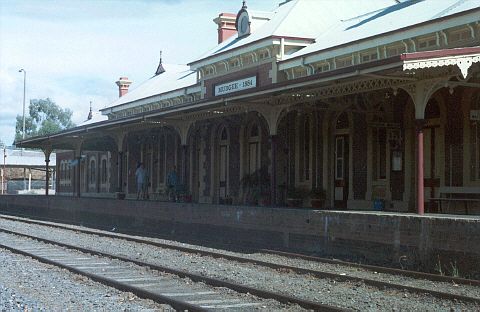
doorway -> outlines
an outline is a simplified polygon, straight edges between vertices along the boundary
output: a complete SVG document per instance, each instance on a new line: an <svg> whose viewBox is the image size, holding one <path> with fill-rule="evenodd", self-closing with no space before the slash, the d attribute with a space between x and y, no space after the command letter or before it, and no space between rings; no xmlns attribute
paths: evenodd
<svg viewBox="0 0 480 312"><path fill-rule="evenodd" d="M349 129L349 125L350 125L347 113L345 111L339 115L335 124L334 149L334 209L346 209L349 195L349 184L350 180L349 173L349 167L350 157L349 152L350 148Z"/></svg>

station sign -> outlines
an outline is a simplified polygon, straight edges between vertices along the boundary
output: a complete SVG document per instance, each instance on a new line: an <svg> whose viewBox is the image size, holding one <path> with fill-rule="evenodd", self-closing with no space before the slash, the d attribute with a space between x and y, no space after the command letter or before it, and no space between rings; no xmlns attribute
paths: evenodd
<svg viewBox="0 0 480 312"><path fill-rule="evenodd" d="M215 85L214 95L217 96L223 95L248 89L257 87L257 77L255 76L251 76L253 77L249 77L242 79L233 81L226 83Z"/></svg>
<svg viewBox="0 0 480 312"><path fill-rule="evenodd" d="M476 121L480 121L480 110L470 110L470 120Z"/></svg>

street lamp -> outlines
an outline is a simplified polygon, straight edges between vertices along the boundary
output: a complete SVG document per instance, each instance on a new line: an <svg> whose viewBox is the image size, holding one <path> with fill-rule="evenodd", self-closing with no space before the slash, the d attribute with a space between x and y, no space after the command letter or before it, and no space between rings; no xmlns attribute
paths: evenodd
<svg viewBox="0 0 480 312"><path fill-rule="evenodd" d="M24 74L24 79L23 98L23 119L22 136L23 141L25 138L25 105L26 87L26 70L22 69L20 69L19 72L23 72ZM24 191L26 188L26 168L24 168L24 178L23 176ZM23 155L23 147L22 149L22 157Z"/></svg>
<svg viewBox="0 0 480 312"><path fill-rule="evenodd" d="M26 70L22 69L20 69L19 72L23 72L24 74L24 80L23 97L23 120L22 135L22 139L25 139L25 103L26 85Z"/></svg>

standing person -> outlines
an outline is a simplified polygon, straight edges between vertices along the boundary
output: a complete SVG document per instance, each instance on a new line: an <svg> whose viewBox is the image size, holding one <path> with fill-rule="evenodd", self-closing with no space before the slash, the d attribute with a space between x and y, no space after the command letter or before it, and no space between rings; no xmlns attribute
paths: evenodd
<svg viewBox="0 0 480 312"><path fill-rule="evenodd" d="M177 185L178 179L176 171L176 166L174 166L172 171L168 174L167 180L167 184L169 189L169 197L174 201L176 201L176 197Z"/></svg>
<svg viewBox="0 0 480 312"><path fill-rule="evenodd" d="M140 199L141 195L144 196L144 191L145 185L144 187L145 181L146 173L143 162L142 164L140 161L137 165L137 170L136 168L135 176L137 187L137 200Z"/></svg>
<svg viewBox="0 0 480 312"><path fill-rule="evenodd" d="M144 175L143 192L143 199L149 199L149 194L148 190L150 186L150 178L148 170L144 167Z"/></svg>

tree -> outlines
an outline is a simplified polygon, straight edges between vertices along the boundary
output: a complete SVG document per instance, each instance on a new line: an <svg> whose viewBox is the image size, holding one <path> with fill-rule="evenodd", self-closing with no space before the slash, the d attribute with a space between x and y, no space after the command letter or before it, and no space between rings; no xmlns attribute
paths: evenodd
<svg viewBox="0 0 480 312"><path fill-rule="evenodd" d="M34 99L30 100L29 109L29 114L25 118L25 138L39 135L41 136L55 133L76 126L71 120L73 112L69 109L63 109L50 99L46 98L47 99ZM22 139L23 117L17 114L16 121L16 133L15 140L17 141Z"/></svg>

